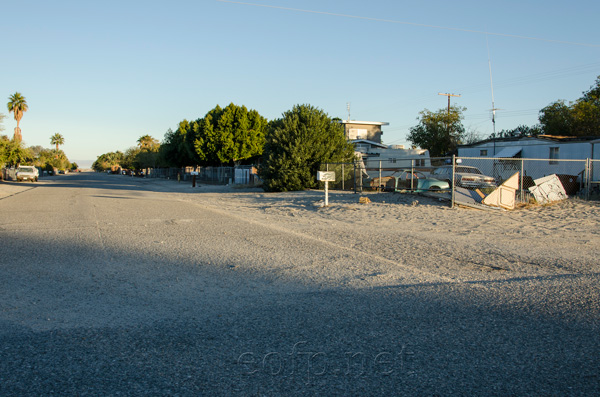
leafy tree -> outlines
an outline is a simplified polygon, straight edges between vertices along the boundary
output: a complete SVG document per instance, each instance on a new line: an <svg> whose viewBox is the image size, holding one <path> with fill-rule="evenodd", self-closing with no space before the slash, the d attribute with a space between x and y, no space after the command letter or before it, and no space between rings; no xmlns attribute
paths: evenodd
<svg viewBox="0 0 600 397"><path fill-rule="evenodd" d="M566 104L564 100L559 100L545 107L540 111L539 120L544 134L549 135L558 135L571 136L573 133L573 126L574 122L570 107Z"/></svg>
<svg viewBox="0 0 600 397"><path fill-rule="evenodd" d="M111 152L100 155L94 163L93 162L92 168L96 171L102 171L111 169L116 166L120 166L121 162L123 161L124 157L123 153L119 151Z"/></svg>
<svg viewBox="0 0 600 397"><path fill-rule="evenodd" d="M70 162L65 154L62 150L57 151L53 149L52 152L55 156L49 160L48 163L49 164L54 168L60 170L66 170L70 168Z"/></svg>
<svg viewBox="0 0 600 397"><path fill-rule="evenodd" d="M264 182L264 188L268 191L291 191L317 187L316 175L322 163L331 162L350 162L354 160L354 150L353 145L346 141L342 125L334 121L322 110L309 105L296 105L293 109L284 113L282 118L274 121L270 125L267 133L262 162L259 173Z"/></svg>
<svg viewBox="0 0 600 397"><path fill-rule="evenodd" d="M154 151L158 151L158 148L160 145L159 141L149 135L144 135L137 140L138 145L140 149L145 150Z"/></svg>
<svg viewBox="0 0 600 397"><path fill-rule="evenodd" d="M254 110L249 110L244 106L237 106L232 103L223 109L218 105L206 114L204 118L192 125L195 137L194 145L198 159L207 164L236 164L244 160L262 155L265 138L265 132L268 124L267 120Z"/></svg>
<svg viewBox="0 0 600 397"><path fill-rule="evenodd" d="M4 114L0 113L0 132L5 130L4 129L3 122L6 116Z"/></svg>
<svg viewBox="0 0 600 397"><path fill-rule="evenodd" d="M159 156L160 144L158 140L154 138L149 135L144 135L138 139L138 146L140 150L136 157L136 160L141 168L154 168L158 165L159 161Z"/></svg>
<svg viewBox="0 0 600 397"><path fill-rule="evenodd" d="M596 105L600 104L600 76L598 76L595 81L595 85L591 86L589 90L584 92L583 91L583 96L581 100L592 103Z"/></svg>
<svg viewBox="0 0 600 397"><path fill-rule="evenodd" d="M583 92L583 96L575 101L568 104L563 100L559 100L552 103L541 110L539 115L539 119L543 133L549 135L576 136L594 136L600 134L600 75L596 80L594 85L588 91Z"/></svg>
<svg viewBox="0 0 600 397"><path fill-rule="evenodd" d="M53 160L56 160L56 156L57 152L53 149L47 149L40 146L35 146L30 148L35 156L34 165L44 168L47 166L45 165L52 163L52 164L57 163Z"/></svg>
<svg viewBox="0 0 600 397"><path fill-rule="evenodd" d="M28 110L28 106L24 96L18 92L17 92L9 97L9 101L7 104L8 110L14 114L14 118L17 122L17 127L15 128L14 139L20 141L22 140L21 129L20 131L19 124L23 116L23 113Z"/></svg>
<svg viewBox="0 0 600 397"><path fill-rule="evenodd" d="M24 147L23 142L15 139L10 140L5 136L0 137L0 165L4 164L10 167L14 167L24 163L31 163L34 157L32 151Z"/></svg>
<svg viewBox="0 0 600 397"><path fill-rule="evenodd" d="M174 132L169 129L165 135L164 141L159 150L159 155L160 161L170 166L181 167L200 164L200 161L194 147L195 134L199 127L196 122L189 123L186 119L179 123L178 129Z"/></svg>
<svg viewBox="0 0 600 397"><path fill-rule="evenodd" d="M6 148L9 143L10 143L10 139L5 135L1 135L0 138L0 168L2 168L6 162L7 160L6 152L7 152Z"/></svg>
<svg viewBox="0 0 600 397"><path fill-rule="evenodd" d="M407 140L414 145L428 150L432 157L438 157L446 155L456 149L457 145L461 143L465 130L462 123L464 107L451 106L449 113L447 109L441 109L436 112L432 112L426 109L420 112L419 124L411 128Z"/></svg>
<svg viewBox="0 0 600 397"><path fill-rule="evenodd" d="M142 168L141 164L138 157L142 150L140 147L131 147L127 149L123 155L122 159L119 163L120 166L126 169L134 170L138 170Z"/></svg>
<svg viewBox="0 0 600 397"><path fill-rule="evenodd" d="M515 128L510 130L504 129L495 134L497 135L492 134L488 137L491 139L496 138L519 137L529 137L536 136L541 134L541 128L539 125L531 126L524 125L520 125Z"/></svg>

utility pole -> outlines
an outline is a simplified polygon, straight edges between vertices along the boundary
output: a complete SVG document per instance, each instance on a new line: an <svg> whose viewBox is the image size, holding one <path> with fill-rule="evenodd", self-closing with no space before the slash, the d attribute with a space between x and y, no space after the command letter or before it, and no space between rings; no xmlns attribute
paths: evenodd
<svg viewBox="0 0 600 397"><path fill-rule="evenodd" d="M461 95L459 93L458 95L447 93L438 93L438 95L445 96L449 97L448 98L448 116L450 113L450 101L451 97L461 97Z"/></svg>
<svg viewBox="0 0 600 397"><path fill-rule="evenodd" d="M462 96L460 94L456 95L457 94L443 93L438 93L438 95L445 96L449 97L448 98L448 111L447 128L447 132L449 136L450 134L450 110L451 106L450 105L450 101L451 97L458 97Z"/></svg>

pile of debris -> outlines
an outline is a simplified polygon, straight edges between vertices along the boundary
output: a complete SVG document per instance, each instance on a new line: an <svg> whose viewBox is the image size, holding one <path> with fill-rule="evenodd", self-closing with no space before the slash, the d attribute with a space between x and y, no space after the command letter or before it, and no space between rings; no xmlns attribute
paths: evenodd
<svg viewBox="0 0 600 397"><path fill-rule="evenodd" d="M576 177L553 174L532 181L533 186L527 188L533 197L538 204L546 204L567 199L568 195L564 185L567 184L568 189L572 190L572 185L576 183ZM519 172L517 172L491 193L487 196L483 195L481 203L489 206L502 208L511 210L516 208L516 193L519 187Z"/></svg>

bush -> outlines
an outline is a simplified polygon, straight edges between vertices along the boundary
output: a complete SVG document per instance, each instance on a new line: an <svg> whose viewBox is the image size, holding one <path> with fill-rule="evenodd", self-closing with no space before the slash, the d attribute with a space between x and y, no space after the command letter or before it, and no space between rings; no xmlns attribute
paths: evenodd
<svg viewBox="0 0 600 397"><path fill-rule="evenodd" d="M296 105L293 109L284 113L282 118L272 122L267 133L265 146L259 175L264 182L264 190L269 191L291 191L317 187L316 175L322 163L333 162L352 162L354 158L353 144L347 142L344 133L343 126L329 117L324 111L309 105Z"/></svg>

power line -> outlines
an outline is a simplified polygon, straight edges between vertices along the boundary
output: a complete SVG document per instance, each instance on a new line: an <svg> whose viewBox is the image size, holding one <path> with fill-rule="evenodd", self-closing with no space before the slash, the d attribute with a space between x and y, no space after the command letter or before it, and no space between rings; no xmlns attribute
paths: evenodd
<svg viewBox="0 0 600 397"><path fill-rule="evenodd" d="M434 25L416 23L412 22L402 21L362 16L311 10L269 5L251 3L227 0L215 0L219 2L258 7L275 9L298 12L332 16L364 20L413 26L430 28L444 30L464 32L521 39L547 42L588 47L600 47L599 44L584 43L535 37L518 35L512 34L488 32L463 28L457 28Z"/></svg>

